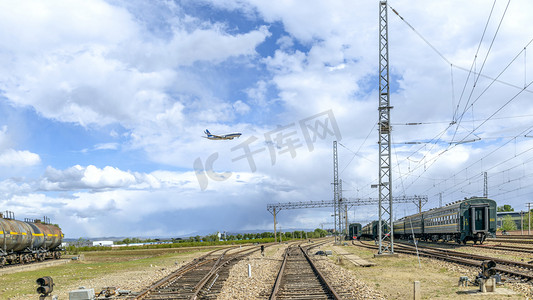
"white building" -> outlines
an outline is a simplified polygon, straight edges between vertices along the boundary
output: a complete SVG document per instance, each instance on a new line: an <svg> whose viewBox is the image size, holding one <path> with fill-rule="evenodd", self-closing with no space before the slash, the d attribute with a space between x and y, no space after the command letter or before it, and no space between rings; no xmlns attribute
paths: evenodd
<svg viewBox="0 0 533 300"><path fill-rule="evenodd" d="M108 247L113 246L114 242L112 241L93 241L93 246L101 246Z"/></svg>

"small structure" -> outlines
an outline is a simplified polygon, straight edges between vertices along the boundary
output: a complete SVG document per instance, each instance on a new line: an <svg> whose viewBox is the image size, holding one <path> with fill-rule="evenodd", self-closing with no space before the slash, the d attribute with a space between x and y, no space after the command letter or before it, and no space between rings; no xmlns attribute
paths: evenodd
<svg viewBox="0 0 533 300"><path fill-rule="evenodd" d="M93 241L93 246L111 247L115 244L114 243L113 241Z"/></svg>

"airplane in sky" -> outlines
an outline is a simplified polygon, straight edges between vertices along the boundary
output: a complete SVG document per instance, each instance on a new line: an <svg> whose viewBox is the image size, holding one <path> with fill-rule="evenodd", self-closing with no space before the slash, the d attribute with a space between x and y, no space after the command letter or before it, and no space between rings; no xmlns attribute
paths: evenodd
<svg viewBox="0 0 533 300"><path fill-rule="evenodd" d="M231 140L237 137L238 138L243 134L239 133L234 133L223 135L214 135L210 133L208 129L207 129L203 132L207 135L206 136L205 138L213 140Z"/></svg>

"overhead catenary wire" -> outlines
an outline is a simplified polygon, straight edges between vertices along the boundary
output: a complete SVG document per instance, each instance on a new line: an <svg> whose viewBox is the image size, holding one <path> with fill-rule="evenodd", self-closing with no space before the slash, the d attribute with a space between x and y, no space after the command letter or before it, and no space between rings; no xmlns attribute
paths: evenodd
<svg viewBox="0 0 533 300"><path fill-rule="evenodd" d="M471 132L466 136L461 139L456 143L462 143L466 142L466 138L473 134L475 135L475 131L489 120L493 118L498 112L515 99L517 95L525 91L530 91L526 89L530 86L526 84L524 87L519 87L515 86L516 88L520 88L520 92L512 98L498 110L494 113L488 118L484 120L481 124L476 127L475 126ZM444 60L449 63L451 62L439 51L430 43L407 22L404 18L400 16L398 12L391 7L396 14L420 37ZM450 149L456 146L457 144L451 145L445 150L438 154L437 154L435 158L439 157ZM491 85L495 82L499 82L498 78L508 67L516 58L500 73L500 74L497 78L493 78ZM480 72L472 72L480 75L477 75L478 80L480 76L483 77L483 74ZM413 155L421 150L426 148L420 147L411 155ZM418 165L411 171L414 171L422 165ZM425 155L424 158L420 160L421 164L424 160L425 163ZM438 139L432 139L435 143L438 142ZM503 15L500 21L500 25L503 19ZM429 161L431 166L434 162ZM453 121L449 124L453 125ZM429 167L425 166L425 170ZM443 132L446 132L449 127ZM488 89L486 88L483 93ZM480 97L475 100L477 101ZM493 40L494 42L494 37Z"/></svg>
<svg viewBox="0 0 533 300"><path fill-rule="evenodd" d="M526 132L530 131L533 127L533 125L532 125L521 132L498 147L494 149L489 153L484 156L478 160L472 163L468 166L464 168L460 171L445 179L441 180L441 182L443 182L449 180L458 174L465 171L484 160L485 160L490 156L498 151ZM424 193L428 193L431 188L428 188ZM491 169L493 168L489 168L489 170Z"/></svg>
<svg viewBox="0 0 533 300"><path fill-rule="evenodd" d="M479 72L481 74L484 67L494 43L494 42L499 31L502 23L505 16L510 3L510 0L509 0L501 18L490 45L488 49L480 69ZM469 95L462 114L458 119L454 119L458 125L461 123L464 116L468 108L468 106L472 98L473 93L475 89L480 76L478 74L474 81ZM492 14L496 0L495 0L488 19L481 39L479 43L478 48L476 52L473 64L474 65L478 54L481 47L482 42ZM452 141L454 139L458 129L458 126L457 126L453 136ZM459 108L459 104L462 99L463 94L462 92L457 108ZM465 82L465 85L463 89L463 93L468 81L468 77ZM494 82L493 80L492 83L484 90L486 91ZM500 73L501 74L508 68L503 68L505 70ZM473 102L471 107L473 108ZM478 97L476 100L480 98Z"/></svg>
<svg viewBox="0 0 533 300"><path fill-rule="evenodd" d="M449 60L434 46L426 39L408 22L394 9L389 5L391 9L405 24L431 48L449 65L453 67L466 72L470 72L475 75L503 84L516 89L522 89L525 87L521 87L515 84L500 80L494 78L489 76L458 65L453 63ZM533 90L527 90L527 88L524 92L533 93Z"/></svg>

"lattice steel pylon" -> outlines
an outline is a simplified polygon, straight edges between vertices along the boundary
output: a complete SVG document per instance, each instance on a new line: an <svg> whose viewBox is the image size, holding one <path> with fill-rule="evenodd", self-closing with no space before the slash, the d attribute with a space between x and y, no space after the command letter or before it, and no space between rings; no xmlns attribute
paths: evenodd
<svg viewBox="0 0 533 300"><path fill-rule="evenodd" d="M336 238L340 230L340 226L341 222L340 223L339 204L340 197L339 190L338 167L337 145L337 141L333 141L333 176L334 174L333 182L334 198L333 196L334 205L334 209L335 231L335 236ZM339 218L337 222L337 217ZM334 239L337 240L337 238Z"/></svg>
<svg viewBox="0 0 533 300"><path fill-rule="evenodd" d="M393 235L392 190L391 161L391 145L390 108L391 110L390 101L389 72L388 33L387 1L380 1L379 34L379 105L378 109L379 113L379 182L378 186L379 194L379 247L378 254L394 254L394 249ZM388 223L390 232L385 235L384 225Z"/></svg>

